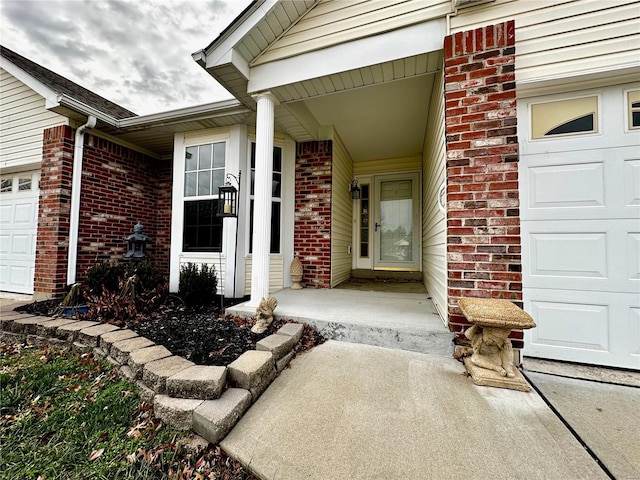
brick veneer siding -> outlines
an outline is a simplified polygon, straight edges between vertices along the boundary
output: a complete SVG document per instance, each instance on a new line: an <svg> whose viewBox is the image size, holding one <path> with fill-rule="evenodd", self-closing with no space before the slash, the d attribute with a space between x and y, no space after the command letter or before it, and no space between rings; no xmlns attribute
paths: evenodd
<svg viewBox="0 0 640 480"><path fill-rule="evenodd" d="M49 298L63 292L66 284L71 188L74 142L72 128L68 126L58 126L44 130L41 170L38 218L38 225L34 279L35 298Z"/></svg>
<svg viewBox="0 0 640 480"><path fill-rule="evenodd" d="M168 199L170 216L170 204L171 180L169 175L167 184L166 172L162 175L164 186L160 185L162 171L166 170L165 162L153 159L135 151L101 138L87 134L84 152L78 252L77 275L80 280L88 268L100 261L109 260L120 261L126 250L126 243L123 239L132 233L134 225L139 221L144 225L144 233L152 240L147 246L150 258L168 271L169 259L169 234L165 231L170 224L166 217L166 205L159 206L159 199L162 195L164 205ZM163 217L163 228L159 230L159 215Z"/></svg>
<svg viewBox="0 0 640 480"><path fill-rule="evenodd" d="M522 307L521 248L518 190L518 153L515 74L515 28L513 20L460 33L445 37L445 110L447 153L447 233L448 311L450 328L460 338L468 325L458 306L458 299L462 297L507 298ZM514 346L521 347L522 332L513 332Z"/></svg>
<svg viewBox="0 0 640 480"><path fill-rule="evenodd" d="M330 288L331 268L331 194L332 172L332 141L327 141L298 143L296 149L295 186L295 213L294 250L299 256L304 268L303 281L307 287Z"/></svg>
<svg viewBox="0 0 640 480"><path fill-rule="evenodd" d="M85 137L78 243L77 279L82 280L87 269L98 262L109 260L121 261L126 248L124 237L132 233L134 224L140 221L151 239L149 250L151 258L168 273L171 219L171 162L155 160L133 150L87 133ZM34 289L39 298L62 295L66 287L73 157L74 131L69 127L64 126L44 130L43 159L41 171L39 218Z"/></svg>

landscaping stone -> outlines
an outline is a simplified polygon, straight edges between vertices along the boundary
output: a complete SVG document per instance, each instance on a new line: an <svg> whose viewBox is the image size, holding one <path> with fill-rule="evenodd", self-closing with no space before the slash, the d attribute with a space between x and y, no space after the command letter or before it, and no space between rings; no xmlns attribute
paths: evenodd
<svg viewBox="0 0 640 480"><path fill-rule="evenodd" d="M229 388L218 400L207 400L197 407L193 413L192 429L197 433L212 443L217 443L230 431L251 404L252 400L252 396L249 391L239 388Z"/></svg>
<svg viewBox="0 0 640 480"><path fill-rule="evenodd" d="M40 347L47 346L49 343L49 339L45 337L43 337L36 335L26 335L26 341L28 344L35 345Z"/></svg>
<svg viewBox="0 0 640 480"><path fill-rule="evenodd" d="M134 338L118 341L112 344L109 352L111 357L113 357L118 363L122 364L127 363L130 352L155 345L154 342L143 337L134 337Z"/></svg>
<svg viewBox="0 0 640 480"><path fill-rule="evenodd" d="M267 351L247 351L241 355L238 359L228 365L228 375L235 385L250 391L254 400L255 401L276 376L276 372L273 354Z"/></svg>
<svg viewBox="0 0 640 480"><path fill-rule="evenodd" d="M166 382L168 378L184 370L194 366L194 363L179 356L172 356L150 362L144 365L142 376L143 382L159 394L164 394L166 390Z"/></svg>
<svg viewBox="0 0 640 480"><path fill-rule="evenodd" d="M17 343L22 342L23 338L22 334L7 331L3 331L1 332L0 333L0 340L7 343Z"/></svg>
<svg viewBox="0 0 640 480"><path fill-rule="evenodd" d="M125 378L127 380L132 383L135 383L135 377L132 370L131 369L128 365L122 365L118 370L121 377Z"/></svg>
<svg viewBox="0 0 640 480"><path fill-rule="evenodd" d="M36 334L45 337L50 337L55 336L56 332L59 327L72 324L78 322L75 320L63 318L59 318L57 319L52 319L51 321L42 323L36 326Z"/></svg>
<svg viewBox="0 0 640 480"><path fill-rule="evenodd" d="M82 353L86 353L92 351L92 347L85 344L81 342L73 342L71 345L72 351Z"/></svg>
<svg viewBox="0 0 640 480"><path fill-rule="evenodd" d="M75 341L80 330L90 327L95 326L100 324L98 322L86 321L79 321L74 323L61 326L57 328L56 333L57 336L71 342Z"/></svg>
<svg viewBox="0 0 640 480"><path fill-rule="evenodd" d="M153 404L156 393L151 389L144 384L141 380L137 380L139 381L135 381L136 388L137 388L140 399L144 402L148 404Z"/></svg>
<svg viewBox="0 0 640 480"><path fill-rule="evenodd" d="M103 348L109 353L112 344L116 342L133 338L138 337L138 334L131 330L127 329L118 329L100 336L99 345Z"/></svg>
<svg viewBox="0 0 640 480"><path fill-rule="evenodd" d="M33 316L28 316L28 317L16 319L11 322L7 323L8 330L15 333L28 334L34 334L36 331L36 326L41 322L47 320L51 320L47 317Z"/></svg>
<svg viewBox="0 0 640 480"><path fill-rule="evenodd" d="M94 346L93 351L94 358L105 358L107 355L107 353L103 348L99 347L95 347Z"/></svg>
<svg viewBox="0 0 640 480"><path fill-rule="evenodd" d="M159 345L154 345L134 350L129 353L128 361L126 362L131 368L134 374L135 378L139 379L142 378L143 368L146 364L172 355L170 351L163 346Z"/></svg>
<svg viewBox="0 0 640 480"><path fill-rule="evenodd" d="M291 360L295 355L295 351L291 351L282 358L276 362L276 368L278 373L282 372L287 366Z"/></svg>
<svg viewBox="0 0 640 480"><path fill-rule="evenodd" d="M277 335L282 335L289 336L293 338L294 345L298 343L302 336L304 331L304 325L296 323L288 323L283 326L277 331Z"/></svg>
<svg viewBox="0 0 640 480"><path fill-rule="evenodd" d="M192 428L193 420L193 411L203 403L203 400L187 399L178 399L170 397L166 395L155 395L153 402L155 416L164 422L179 430L188 430Z"/></svg>
<svg viewBox="0 0 640 480"><path fill-rule="evenodd" d="M225 385L227 374L227 367L215 366L195 365L175 374L166 380L166 391L169 396L179 398L196 398L210 400L219 398Z"/></svg>
<svg viewBox="0 0 640 480"><path fill-rule="evenodd" d="M290 352L295 345L296 342L293 341L293 337L284 335L273 334L266 337L256 343L256 350L261 351L268 351L272 353L276 361L280 359Z"/></svg>
<svg viewBox="0 0 640 480"><path fill-rule="evenodd" d="M120 329L117 326L109 324L98 324L98 325L84 329L79 332L77 337L78 341L90 346L94 347L98 346L100 337L102 335Z"/></svg>

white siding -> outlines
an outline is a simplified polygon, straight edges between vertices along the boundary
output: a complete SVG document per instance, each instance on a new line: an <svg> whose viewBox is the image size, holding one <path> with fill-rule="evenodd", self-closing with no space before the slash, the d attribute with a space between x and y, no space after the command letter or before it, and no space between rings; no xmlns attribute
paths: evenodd
<svg viewBox="0 0 640 480"><path fill-rule="evenodd" d="M332 190L331 203L332 207L331 220L331 288L346 280L350 277L352 266L352 256L349 252L349 248L352 244L352 201L350 191L350 184L353 178L352 161L339 138L334 135L333 144Z"/></svg>
<svg viewBox="0 0 640 480"><path fill-rule="evenodd" d="M226 262L226 258L224 255L216 254L206 254L202 255L194 254L183 254L180 258L180 269L185 265L189 263L196 264L200 269L203 264L205 264L210 268L214 267L217 277L217 294L220 295L224 294Z"/></svg>
<svg viewBox="0 0 640 480"><path fill-rule="evenodd" d="M551 77L565 77L594 72L621 69L633 64L638 67L640 55L640 2L636 0L547 0L543 2L516 0L499 0L489 5L461 10L457 16L451 18L452 33L513 19L516 27L516 78L521 86L536 79L547 79Z"/></svg>
<svg viewBox="0 0 640 480"><path fill-rule="evenodd" d="M0 69L0 167L4 169L26 165L33 165L41 163L42 155L43 130L57 125L68 124L68 119L45 109L45 99L13 76L4 69Z"/></svg>
<svg viewBox="0 0 640 480"><path fill-rule="evenodd" d="M414 157L408 157L388 159L384 159L361 161L354 161L353 172L354 176L373 175L385 174L401 172L420 171L422 170L422 160L419 155Z"/></svg>
<svg viewBox="0 0 640 480"><path fill-rule="evenodd" d="M338 0L322 0L287 32L254 61L255 66L273 61L371 36L445 16L451 9L451 0L388 0L382 1L354 0L350 1Z"/></svg>
<svg viewBox="0 0 640 480"><path fill-rule="evenodd" d="M282 256L270 255L270 262L269 292L272 293L284 288L284 261ZM251 295L251 283L252 259L249 255L245 260L245 295Z"/></svg>
<svg viewBox="0 0 640 480"><path fill-rule="evenodd" d="M442 316L446 318L446 301L447 297L446 288L446 218L440 211L438 207L438 192L441 185L445 180L446 154L444 124L444 98L442 73L437 73L435 77L423 152L423 216L422 220L423 230L423 247L422 264L424 275L424 284L438 310Z"/></svg>

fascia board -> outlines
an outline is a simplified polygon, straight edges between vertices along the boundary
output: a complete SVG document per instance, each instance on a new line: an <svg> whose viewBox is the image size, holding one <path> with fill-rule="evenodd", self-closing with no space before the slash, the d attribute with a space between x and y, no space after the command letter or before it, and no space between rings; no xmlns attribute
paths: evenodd
<svg viewBox="0 0 640 480"><path fill-rule="evenodd" d="M45 105L48 110L59 106L58 99L58 93L32 76L24 70L18 67L4 57L0 57L0 67L8 72L24 84L41 96L45 98L46 103Z"/></svg>
<svg viewBox="0 0 640 480"><path fill-rule="evenodd" d="M223 66L230 65L236 69L246 79L248 79L250 74L250 68L248 62L235 48L228 51L218 59L215 63L211 63L207 62L205 66L206 69L214 68L219 66Z"/></svg>
<svg viewBox="0 0 640 480"><path fill-rule="evenodd" d="M364 67L440 50L443 48L443 40L446 34L446 18L439 18L397 30L306 53L292 57L252 67L248 85L248 92L252 93L271 89L290 84ZM368 52L364 56L361 52Z"/></svg>
<svg viewBox="0 0 640 480"><path fill-rule="evenodd" d="M64 94L58 94L56 106L59 105L67 107L77 112L87 116L91 115L96 117L97 119L106 123L112 126L118 126L118 121L116 118L109 115L74 98Z"/></svg>
<svg viewBox="0 0 640 480"><path fill-rule="evenodd" d="M206 58L206 64L208 68L219 64L221 59L239 43L267 14L280 0L264 0L257 3L244 19L218 39L203 51ZM192 55L196 55L200 52L196 52Z"/></svg>
<svg viewBox="0 0 640 480"><path fill-rule="evenodd" d="M237 100L233 99L224 101L199 105L191 107L135 117L128 118L119 120L118 126L124 129L140 127L166 125L176 123L187 120L194 120L206 118L213 118L228 115L233 115L247 113L252 111Z"/></svg>

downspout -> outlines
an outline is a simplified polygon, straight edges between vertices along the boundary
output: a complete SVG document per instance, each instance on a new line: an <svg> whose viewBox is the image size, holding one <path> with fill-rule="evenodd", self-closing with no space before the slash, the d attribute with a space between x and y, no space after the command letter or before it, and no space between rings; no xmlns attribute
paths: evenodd
<svg viewBox="0 0 640 480"><path fill-rule="evenodd" d="M76 274L78 243L79 222L80 210L80 199L82 180L82 174L84 147L84 135L87 128L91 129L95 127L97 119L94 115L89 115L87 122L76 130L75 137L73 165L70 213L69 236L68 260L67 273L67 286L76 283Z"/></svg>

